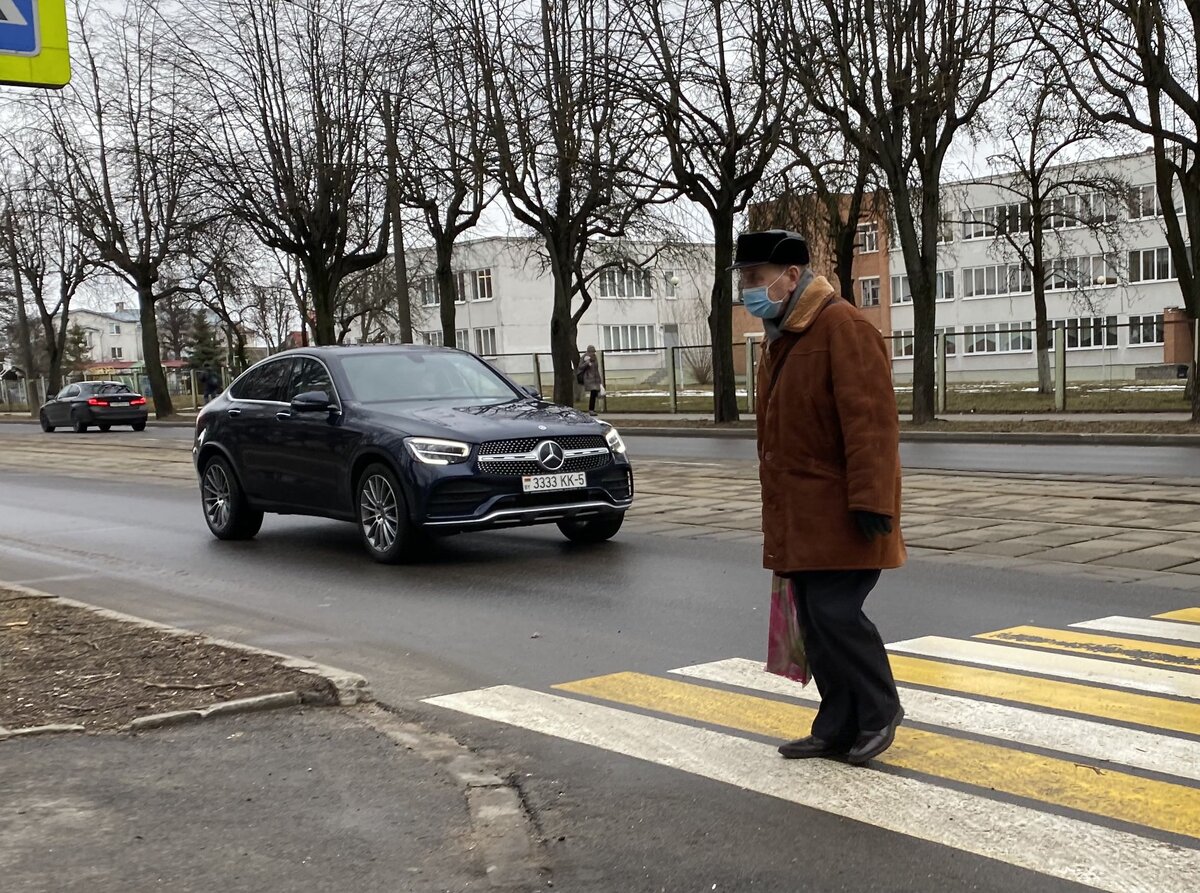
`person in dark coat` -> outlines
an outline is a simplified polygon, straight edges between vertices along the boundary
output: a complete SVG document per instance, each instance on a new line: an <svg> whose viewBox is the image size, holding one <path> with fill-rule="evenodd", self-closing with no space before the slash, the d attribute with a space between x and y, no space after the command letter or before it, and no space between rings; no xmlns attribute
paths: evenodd
<svg viewBox="0 0 1200 893"><path fill-rule="evenodd" d="M888 352L880 332L824 278L811 272L808 247L801 235L781 229L740 235L733 268L739 272L745 308L763 321L767 344L759 372L757 423L762 499L765 567L792 581L809 667L823 700L809 735L779 747L784 758L844 756L852 763L863 764L890 747L903 713L883 641L862 607L884 570L901 566L907 557L900 529L901 485L898 418Z"/></svg>
<svg viewBox="0 0 1200 893"><path fill-rule="evenodd" d="M577 378L584 390L589 393L589 413L595 416L596 403L602 387L602 378L595 346L589 345L581 359L577 371Z"/></svg>

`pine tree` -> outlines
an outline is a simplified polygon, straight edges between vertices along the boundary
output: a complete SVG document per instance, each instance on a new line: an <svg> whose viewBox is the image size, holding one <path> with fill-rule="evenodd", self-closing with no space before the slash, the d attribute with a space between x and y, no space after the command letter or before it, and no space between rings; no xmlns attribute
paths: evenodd
<svg viewBox="0 0 1200 893"><path fill-rule="evenodd" d="M65 373L72 375L82 373L93 360L87 334L79 323L75 323L68 331L65 346L62 366Z"/></svg>
<svg viewBox="0 0 1200 893"><path fill-rule="evenodd" d="M215 370L222 366L225 355L225 351L206 313L198 310L194 315L189 338L190 346L188 360L190 368L199 369L206 367Z"/></svg>

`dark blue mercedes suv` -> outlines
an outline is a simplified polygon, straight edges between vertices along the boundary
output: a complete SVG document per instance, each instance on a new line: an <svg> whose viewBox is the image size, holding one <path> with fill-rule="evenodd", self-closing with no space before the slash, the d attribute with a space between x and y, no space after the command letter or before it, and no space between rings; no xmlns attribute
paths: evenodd
<svg viewBox="0 0 1200 893"><path fill-rule="evenodd" d="M573 409L547 403L472 354L453 349L404 345L308 348L283 352L253 366L199 413L192 453L199 477L204 516L211 532L220 539L249 539L259 531L265 512L314 515L355 522L370 556L388 564L413 558L425 536L507 526L553 523L573 542L601 542L616 535L633 498L633 477L623 441L614 428Z"/></svg>

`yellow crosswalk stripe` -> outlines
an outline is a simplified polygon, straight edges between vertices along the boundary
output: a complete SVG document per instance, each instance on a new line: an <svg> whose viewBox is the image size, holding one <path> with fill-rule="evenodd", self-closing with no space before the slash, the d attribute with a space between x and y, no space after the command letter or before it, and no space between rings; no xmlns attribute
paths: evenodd
<svg viewBox="0 0 1200 893"><path fill-rule="evenodd" d="M1028 646L1095 657L1104 657L1153 665L1161 665L1190 670L1200 670L1200 647L1168 644L1097 634L1031 626L1018 626L1006 629L977 635L973 638L1024 646Z"/></svg>
<svg viewBox="0 0 1200 893"><path fill-rule="evenodd" d="M1042 755L908 727L899 728L894 746L878 759L880 763L954 781L1185 836L1200 838L1200 790L1180 785ZM625 672L554 686L559 690L779 739L802 736L810 726L815 710L801 706L637 673Z"/></svg>
<svg viewBox="0 0 1200 893"><path fill-rule="evenodd" d="M948 663L898 654L890 654L889 658L896 680L900 682L1123 722L1200 736L1200 703L1172 699L1063 681L1051 680L1002 671Z"/></svg>
<svg viewBox="0 0 1200 893"><path fill-rule="evenodd" d="M1160 614L1154 615L1156 619L1180 621L1195 623L1200 623L1200 608L1187 608Z"/></svg>

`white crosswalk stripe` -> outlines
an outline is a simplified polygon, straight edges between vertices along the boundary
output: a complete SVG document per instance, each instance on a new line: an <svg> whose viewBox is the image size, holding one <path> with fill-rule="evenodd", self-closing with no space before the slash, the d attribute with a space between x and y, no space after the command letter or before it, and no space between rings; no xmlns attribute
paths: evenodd
<svg viewBox="0 0 1200 893"><path fill-rule="evenodd" d="M1112 893L1190 893L1200 888L1200 694L1200 673L1145 665L1140 642L1110 641L1125 650L1111 659L1046 652L1032 647L930 636L898 642L888 649L911 657L892 657L898 678L908 719L893 748L878 761L881 771L865 771L834 760L784 761L763 737L778 738L808 721L820 699L817 690L766 673L760 660L727 659L671 670L666 678L621 672L565 684L554 694L506 686L431 698L427 703L675 769ZM1188 644L1200 644L1200 625L1115 616L1073 624L1077 628L1173 641L1174 653L1186 656Z"/></svg>

